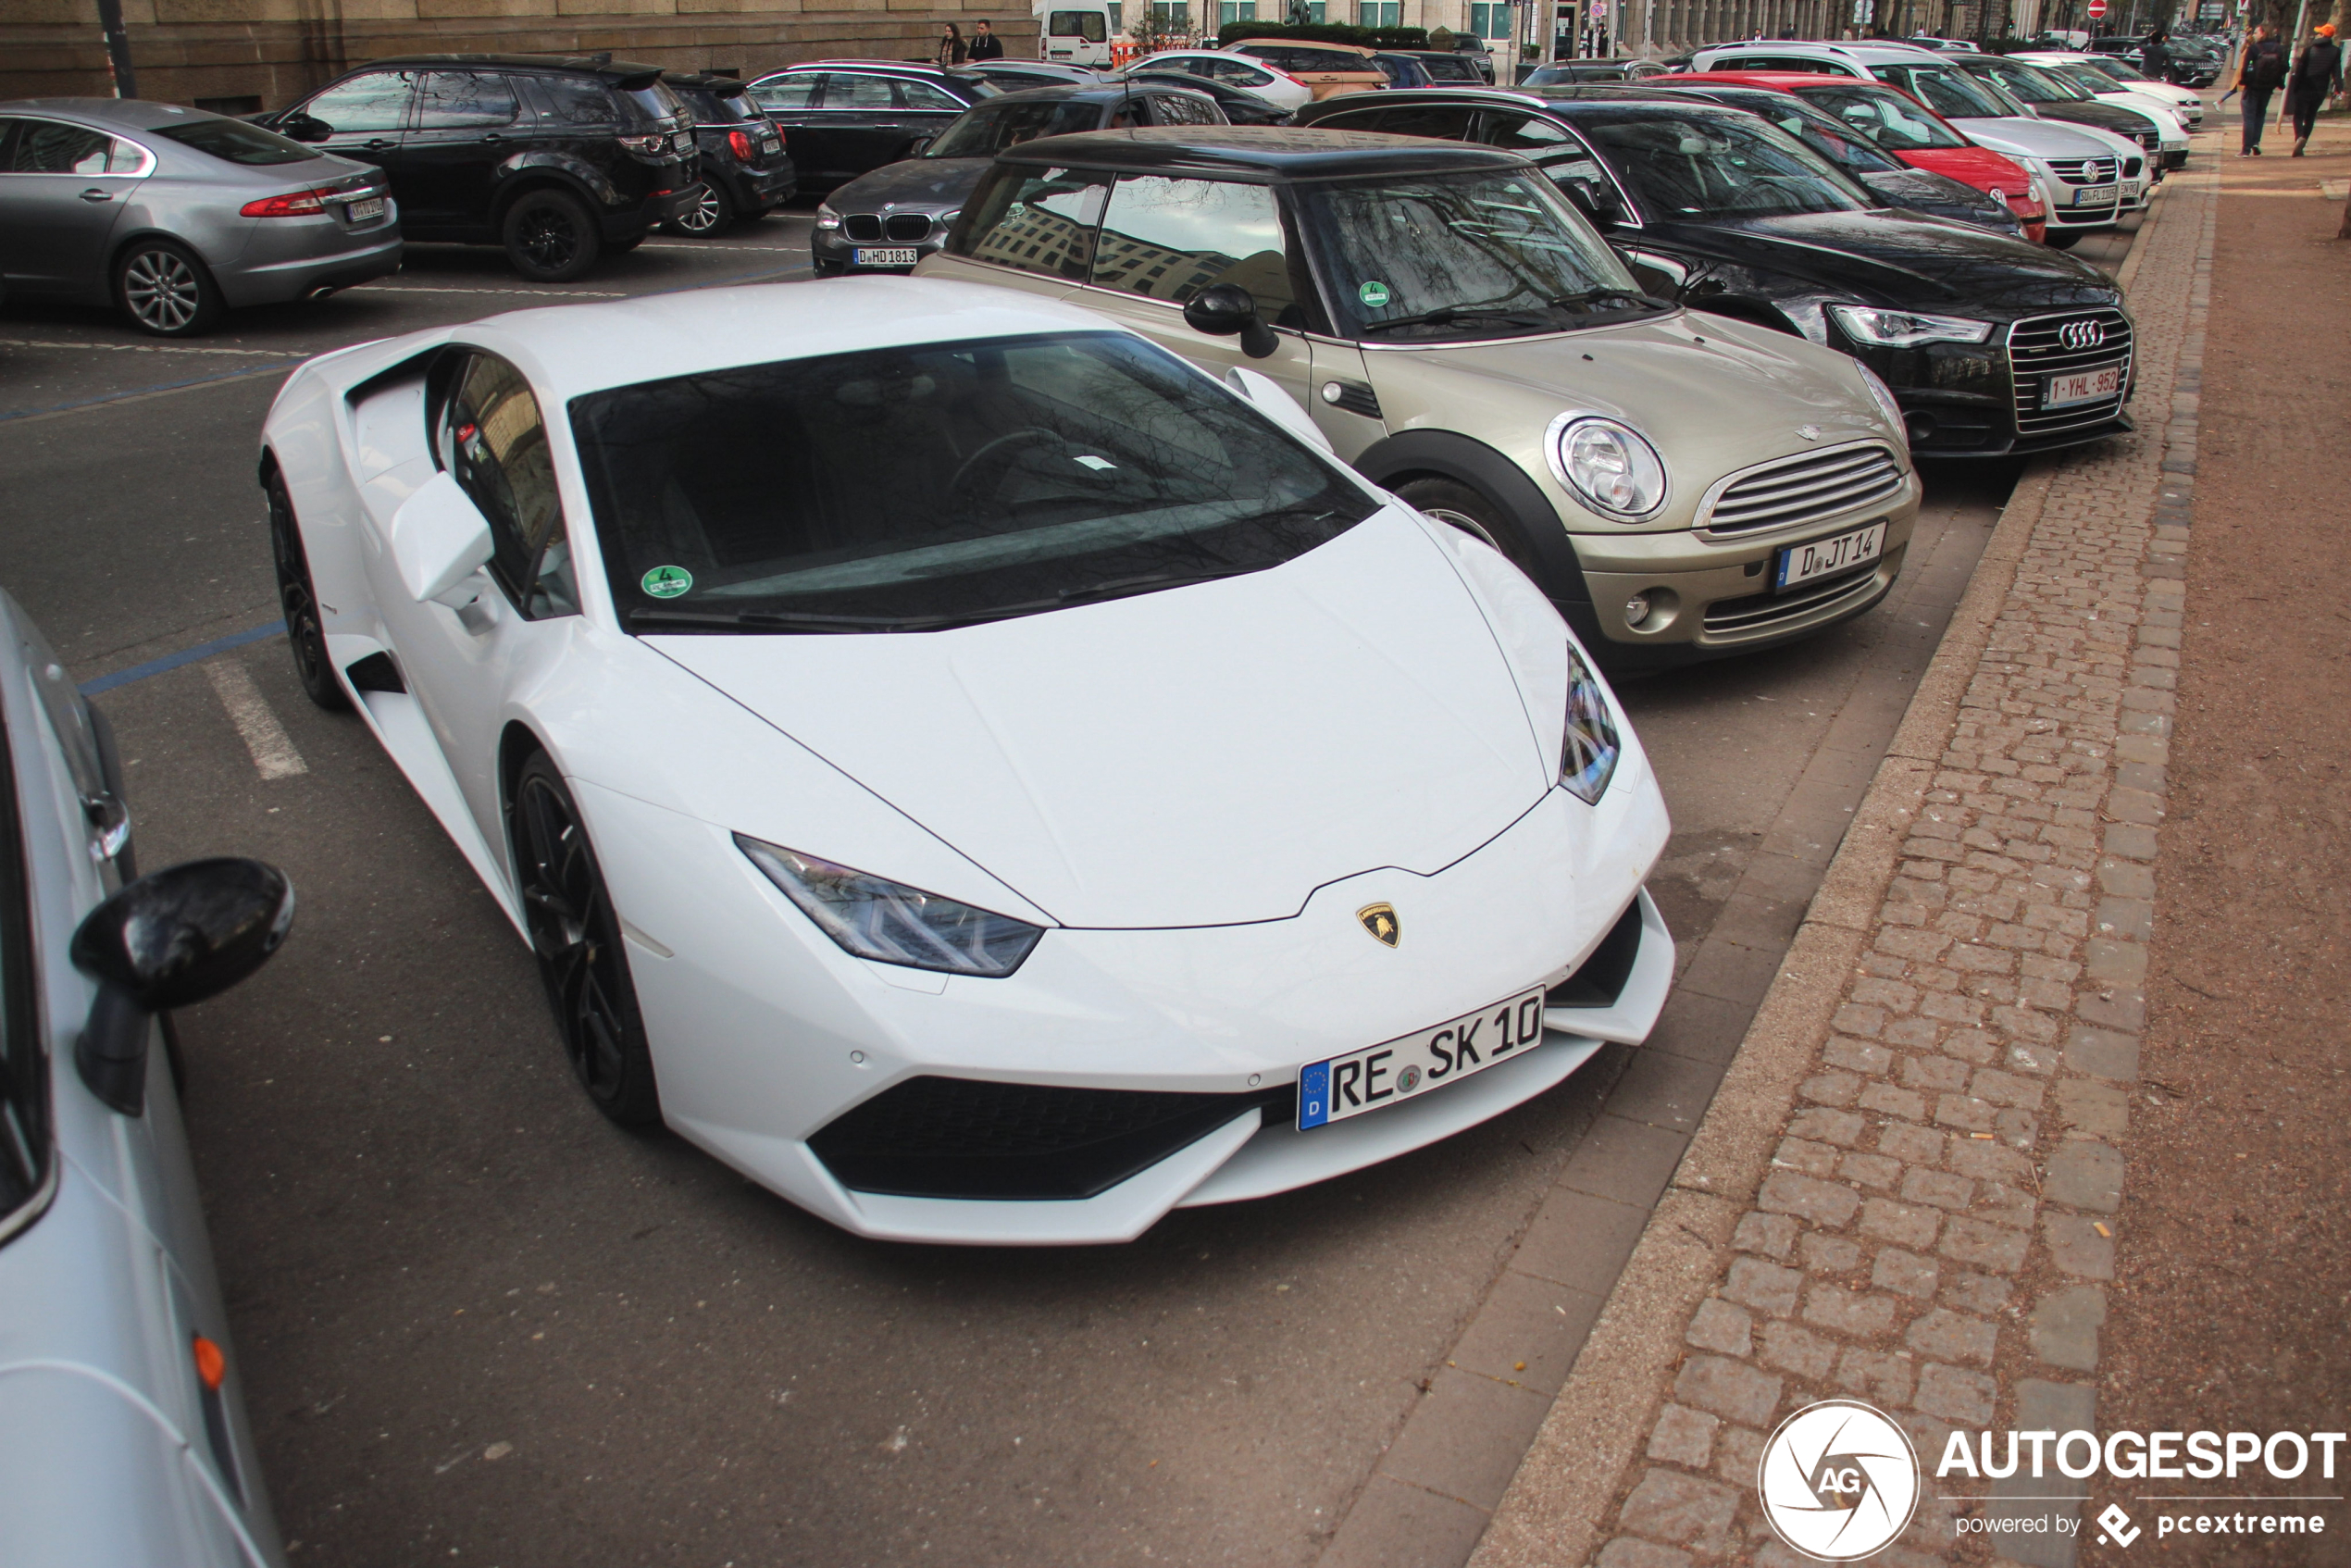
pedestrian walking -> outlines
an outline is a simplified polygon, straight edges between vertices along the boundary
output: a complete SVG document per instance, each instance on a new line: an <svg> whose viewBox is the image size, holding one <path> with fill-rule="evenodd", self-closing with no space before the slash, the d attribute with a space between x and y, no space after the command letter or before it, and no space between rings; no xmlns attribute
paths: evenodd
<svg viewBox="0 0 2351 1568"><path fill-rule="evenodd" d="M976 23L976 33L969 45L968 58L972 63L1003 58L1004 52L1001 41L993 33L991 22L985 18Z"/></svg>
<svg viewBox="0 0 2351 1568"><path fill-rule="evenodd" d="M2143 44L2141 69L2143 74L2158 81L2169 81L2172 58L2166 32L2158 28L2150 33Z"/></svg>
<svg viewBox="0 0 2351 1568"><path fill-rule="evenodd" d="M2295 137L2292 156L2300 158L2314 130L2316 117L2330 99L2339 98L2344 91L2343 57L2331 23L2315 28L2312 38L2295 65L2287 81L2285 109L2292 119Z"/></svg>
<svg viewBox="0 0 2351 1568"><path fill-rule="evenodd" d="M2286 79L2288 62L2273 25L2264 21L2258 27L2241 55L2234 90L2240 93L2243 128L2240 156L2260 156L2262 136L2270 98Z"/></svg>
<svg viewBox="0 0 2351 1568"><path fill-rule="evenodd" d="M968 49L957 25L952 21L943 24L943 32L937 50L937 62L941 68L959 67L968 62Z"/></svg>

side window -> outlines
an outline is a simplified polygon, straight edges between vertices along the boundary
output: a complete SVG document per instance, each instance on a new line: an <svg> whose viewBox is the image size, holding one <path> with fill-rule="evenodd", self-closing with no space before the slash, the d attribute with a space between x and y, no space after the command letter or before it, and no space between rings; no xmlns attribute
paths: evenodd
<svg viewBox="0 0 2351 1568"><path fill-rule="evenodd" d="M1575 180L1587 180L1603 192L1611 188L1609 178L1587 149L1573 136L1554 123L1529 116L1488 112L1484 118L1478 140L1491 145L1517 152L1537 164L1555 184Z"/></svg>
<svg viewBox="0 0 2351 1568"><path fill-rule="evenodd" d="M1096 232L1110 187L1109 175L1077 170L1011 168L1000 168L984 182L966 209L970 216L951 243L954 253L976 261L1076 282L1085 281L1093 256Z"/></svg>
<svg viewBox="0 0 2351 1568"><path fill-rule="evenodd" d="M1391 109L1379 120L1378 129L1384 134L1408 135L1456 141L1469 141L1473 109L1462 106L1432 106Z"/></svg>
<svg viewBox="0 0 2351 1568"><path fill-rule="evenodd" d="M599 126L616 124L619 119L618 108L602 81L591 78L550 76L538 78L536 83L553 118L561 125Z"/></svg>
<svg viewBox="0 0 2351 1568"><path fill-rule="evenodd" d="M818 73L803 73L799 75L780 77L753 84L749 90L750 96L765 108L782 109L803 109L814 106L822 78Z"/></svg>
<svg viewBox="0 0 2351 1568"><path fill-rule="evenodd" d="M1256 298L1262 317L1272 324L1297 326L1299 319L1282 220L1273 190L1262 185L1158 176L1121 176L1104 215L1091 278L1093 285L1181 305L1213 283L1236 283Z"/></svg>
<svg viewBox="0 0 2351 1568"><path fill-rule="evenodd" d="M1175 93L1150 95L1155 122L1162 125L1204 125L1223 123L1222 113L1213 106L1191 96Z"/></svg>
<svg viewBox="0 0 2351 1568"><path fill-rule="evenodd" d="M504 77L468 72L434 71L423 74L417 94L417 128L427 130L505 126L515 120L519 110L511 82Z"/></svg>
<svg viewBox="0 0 2351 1568"><path fill-rule="evenodd" d="M303 112L340 133L397 131L404 129L415 72L367 72L330 88L304 106Z"/></svg>
<svg viewBox="0 0 2351 1568"><path fill-rule="evenodd" d="M9 172L63 174L86 176L131 172L143 162L138 149L99 131L47 119L19 120L7 168Z"/></svg>
<svg viewBox="0 0 2351 1568"><path fill-rule="evenodd" d="M961 113L968 106L945 91L929 83L909 81L896 81L892 84L898 92L900 106L909 109Z"/></svg>
<svg viewBox="0 0 2351 1568"><path fill-rule="evenodd" d="M489 521L495 545L490 570L524 615L533 619L578 613L578 595L545 424L526 380L515 367L491 355L466 354L435 376L448 378L437 399L433 435L435 462L456 479Z"/></svg>
<svg viewBox="0 0 2351 1568"><path fill-rule="evenodd" d="M822 107L830 110L892 110L900 106L893 93L891 83L886 79L868 75L834 73L827 75Z"/></svg>

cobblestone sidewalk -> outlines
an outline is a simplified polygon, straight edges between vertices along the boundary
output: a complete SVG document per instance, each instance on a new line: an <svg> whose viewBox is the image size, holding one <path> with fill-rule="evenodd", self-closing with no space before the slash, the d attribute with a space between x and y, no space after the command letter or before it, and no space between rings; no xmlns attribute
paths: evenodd
<svg viewBox="0 0 2351 1568"><path fill-rule="evenodd" d="M1917 1518L1883 1562L1984 1562L1992 1549L1954 1530L1958 1515L2056 1514L2079 1525L2079 1501L2024 1500L2084 1487L2059 1477L1937 1483L1932 1472L1953 1427L2093 1428L2098 1342L2124 1171L2119 1151L2137 1053L2180 629L2203 317L2219 191L2208 168L2176 178L2125 276L2139 332L2138 436L2036 465L2019 487L1950 632L1717 1098L1474 1560L1474 1568L1686 1568L1694 1563L1796 1564L1761 1521L1753 1485L1763 1439L1779 1419L1816 1399L1858 1396L1897 1416L1929 1472ZM2071 1565L2077 1537L2054 1529L2001 1538L2007 1562Z"/></svg>

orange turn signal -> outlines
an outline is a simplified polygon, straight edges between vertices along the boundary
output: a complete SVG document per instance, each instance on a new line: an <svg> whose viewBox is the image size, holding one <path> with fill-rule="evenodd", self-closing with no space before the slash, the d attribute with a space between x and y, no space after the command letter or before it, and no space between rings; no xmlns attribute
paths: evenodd
<svg viewBox="0 0 2351 1568"><path fill-rule="evenodd" d="M199 1377L207 1389L218 1391L225 1375L226 1365L224 1353L217 1344L205 1337L199 1335L193 1339L193 1356Z"/></svg>

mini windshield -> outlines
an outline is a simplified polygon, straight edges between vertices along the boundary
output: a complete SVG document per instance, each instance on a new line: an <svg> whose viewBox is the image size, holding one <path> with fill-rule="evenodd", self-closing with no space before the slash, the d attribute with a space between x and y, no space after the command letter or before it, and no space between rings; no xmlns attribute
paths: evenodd
<svg viewBox="0 0 2351 1568"><path fill-rule="evenodd" d="M1961 148L1970 144L1934 117L1891 90L1826 85L1798 89L1798 96L1836 117L1857 133L1895 153L1923 150Z"/></svg>
<svg viewBox="0 0 2351 1568"><path fill-rule="evenodd" d="M1540 175L1529 170L1380 179L1376 183L1302 186L1299 204L1331 286L1332 303L1344 334L1384 342L1503 337L1553 331L1663 307L1643 296L1618 257Z"/></svg>
<svg viewBox="0 0 2351 1568"><path fill-rule="evenodd" d="M636 632L882 632L927 630L1044 611L1275 566L1327 541L1374 512L1377 503L1322 457L1164 352L1125 334L1083 332L877 350L746 367L613 389L574 399L569 413L616 606Z"/></svg>
<svg viewBox="0 0 2351 1568"><path fill-rule="evenodd" d="M1738 221L1807 214L1866 210L1881 205L1813 152L1779 131L1748 117L1660 117L1649 118L1596 119L1582 127L1648 210L1659 218Z"/></svg>
<svg viewBox="0 0 2351 1568"><path fill-rule="evenodd" d="M996 104L973 109L952 122L922 155L930 158L990 158L1008 147L1042 136L1070 133L1096 129L1102 114L1100 106L1090 101L1060 100Z"/></svg>
<svg viewBox="0 0 2351 1568"><path fill-rule="evenodd" d="M173 124L153 128L155 133L194 150L233 164L247 166L275 166L314 160L321 156L317 150L247 122L218 116L206 115Z"/></svg>

